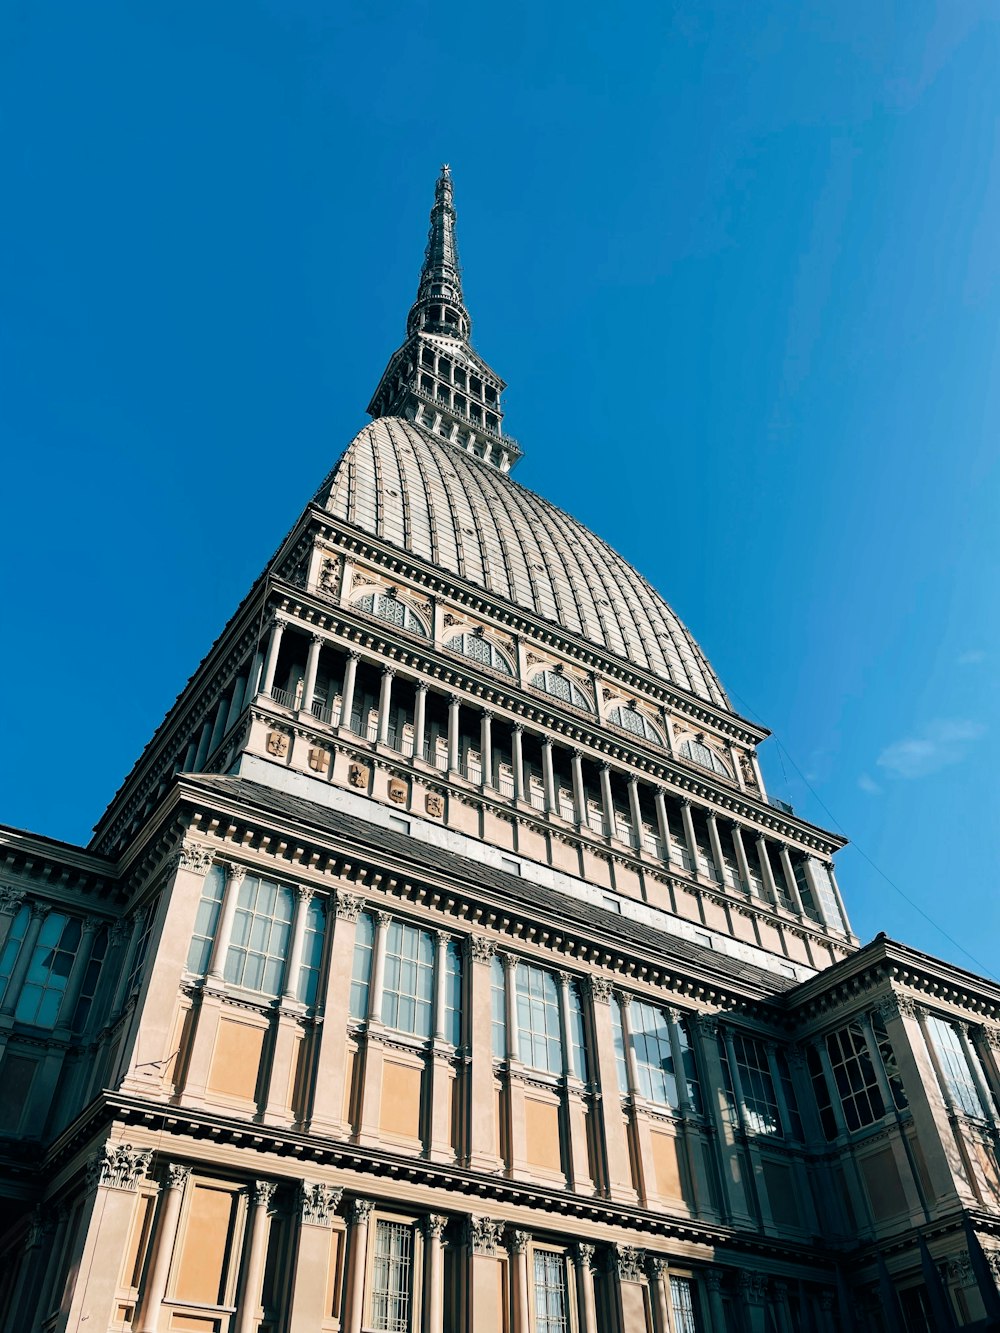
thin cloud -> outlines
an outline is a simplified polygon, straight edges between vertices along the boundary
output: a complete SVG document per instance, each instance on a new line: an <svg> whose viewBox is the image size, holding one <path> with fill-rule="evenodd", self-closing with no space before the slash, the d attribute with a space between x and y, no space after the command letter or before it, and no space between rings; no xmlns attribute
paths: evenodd
<svg viewBox="0 0 1000 1333"><path fill-rule="evenodd" d="M957 658L955 663L959 666L967 666L980 664L986 660L986 653L982 650L977 649L968 651L961 653Z"/></svg>
<svg viewBox="0 0 1000 1333"><path fill-rule="evenodd" d="M985 727L971 720L939 720L929 724L920 733L900 740L886 747L876 760L876 765L890 776L909 780L928 776L947 766L960 762L965 756L970 745L984 735Z"/></svg>
<svg viewBox="0 0 1000 1333"><path fill-rule="evenodd" d="M884 789L870 777L867 773L862 773L858 779L858 787L867 794L872 796L881 795Z"/></svg>

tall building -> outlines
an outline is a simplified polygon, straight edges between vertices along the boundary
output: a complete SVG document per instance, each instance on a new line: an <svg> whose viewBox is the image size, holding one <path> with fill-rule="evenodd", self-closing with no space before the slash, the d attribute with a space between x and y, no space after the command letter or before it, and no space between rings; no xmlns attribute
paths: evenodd
<svg viewBox="0 0 1000 1333"><path fill-rule="evenodd" d="M502 380L473 349L456 248L452 180L441 170L416 302L358 433L205 657L106 810L86 849L6 828L0 900L0 1327L13 1333L826 1333L1000 1328L999 991L994 984L881 936L863 947L851 930L832 867L841 840L767 795L755 751L767 732L738 714L691 634L643 576L582 525L511 478L521 450L503 430Z"/></svg>

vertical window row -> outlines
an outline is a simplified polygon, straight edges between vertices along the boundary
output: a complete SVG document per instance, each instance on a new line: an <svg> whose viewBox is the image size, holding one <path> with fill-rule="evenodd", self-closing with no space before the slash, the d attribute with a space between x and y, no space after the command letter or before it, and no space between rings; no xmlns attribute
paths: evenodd
<svg viewBox="0 0 1000 1333"><path fill-rule="evenodd" d="M376 943L376 928L372 913L361 913L356 924L349 1015L359 1022L374 1016L385 1026L395 1031L426 1039L434 1035L437 998L435 986L438 963L437 938L436 934L397 920L391 921L385 930L383 983L378 1015L371 1014L373 999L371 992ZM460 949L455 941L448 941L444 951L444 972L440 979L443 1034L452 1045L460 1046L462 1030L462 961Z"/></svg>
<svg viewBox="0 0 1000 1333"><path fill-rule="evenodd" d="M635 1094L651 1103L679 1109L685 1100L697 1114L702 1110L701 1086L687 1020L642 1000L625 998L620 1003L613 1000L611 1007L612 1024L619 1088L622 1093L630 1092L630 1064L634 1068Z"/></svg>
<svg viewBox="0 0 1000 1333"><path fill-rule="evenodd" d="M906 1097L888 1035L878 1014L859 1017L822 1039L822 1053L816 1044L807 1048L808 1065L825 1136L830 1140L838 1136L836 1108L840 1109L846 1129L850 1132L866 1127L881 1119L893 1106L902 1110L906 1105ZM829 1069L824 1069L823 1054ZM891 1105L882 1090L887 1090Z"/></svg>
<svg viewBox="0 0 1000 1333"><path fill-rule="evenodd" d="M87 1019L108 942L108 928L95 923L89 934L89 950L85 942L84 922L80 917L45 908L42 904L21 904L14 916L0 955L0 999L17 1022L49 1030L56 1026L82 945L85 953L78 964L85 970L73 988L76 998L72 1012L61 1016L75 1031Z"/></svg>
<svg viewBox="0 0 1000 1333"><path fill-rule="evenodd" d="M944 1085L956 1107L969 1117L985 1120L989 1114L984 1104L980 1089L988 1086L981 1071L974 1069L975 1054L964 1041L957 1025L928 1013L924 1018L924 1028L936 1059Z"/></svg>

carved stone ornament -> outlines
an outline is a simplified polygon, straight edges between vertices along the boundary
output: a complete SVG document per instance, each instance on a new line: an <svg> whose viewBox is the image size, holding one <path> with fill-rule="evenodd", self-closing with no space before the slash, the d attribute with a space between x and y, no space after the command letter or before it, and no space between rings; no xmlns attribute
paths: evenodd
<svg viewBox="0 0 1000 1333"><path fill-rule="evenodd" d="M261 1180L256 1180L250 1184L250 1195L252 1203L256 1206L268 1207L278 1187L276 1182Z"/></svg>
<svg viewBox="0 0 1000 1333"><path fill-rule="evenodd" d="M340 558L325 557L322 562L319 573L318 582L318 587L321 592L332 594L336 592L342 563Z"/></svg>
<svg viewBox="0 0 1000 1333"><path fill-rule="evenodd" d="M351 1203L350 1219L353 1225L367 1224L374 1207L374 1201L362 1198L357 1198Z"/></svg>
<svg viewBox="0 0 1000 1333"><path fill-rule="evenodd" d="M317 747L313 747L308 750L308 763L310 768L314 771L320 773L325 773L329 767L330 759L330 755L327 750Z"/></svg>
<svg viewBox="0 0 1000 1333"><path fill-rule="evenodd" d="M447 1224L448 1218L443 1215L430 1214L424 1217L422 1224L424 1233L427 1238L440 1240Z"/></svg>
<svg viewBox="0 0 1000 1333"><path fill-rule="evenodd" d="M767 1275L743 1270L738 1277L738 1285L742 1301L760 1305L766 1299L767 1283Z"/></svg>
<svg viewBox="0 0 1000 1333"><path fill-rule="evenodd" d="M647 1255L647 1272L650 1278L654 1282L658 1281L668 1272L668 1261L664 1256L654 1255Z"/></svg>
<svg viewBox="0 0 1000 1333"><path fill-rule="evenodd" d="M613 1253L613 1262L620 1281L640 1282L644 1275L644 1265L645 1253L642 1249L626 1246L615 1246Z"/></svg>
<svg viewBox="0 0 1000 1333"><path fill-rule="evenodd" d="M356 922L364 909L365 901L362 896L345 891L339 890L335 892L334 901L336 919L341 919L350 922Z"/></svg>
<svg viewBox="0 0 1000 1333"><path fill-rule="evenodd" d="M289 738L286 734L276 731L268 732L266 743L267 752L277 757L286 757L289 747Z"/></svg>
<svg viewBox="0 0 1000 1333"><path fill-rule="evenodd" d="M349 767L348 774L349 784L356 788L367 788L370 777L370 770L368 766L357 762L352 762Z"/></svg>
<svg viewBox="0 0 1000 1333"><path fill-rule="evenodd" d="M12 915L16 914L23 902L25 897L24 891L8 885L0 885L0 914Z"/></svg>
<svg viewBox="0 0 1000 1333"><path fill-rule="evenodd" d="M403 780L399 778L391 778L388 784L388 796L390 801L397 804L405 804L408 796L408 784Z"/></svg>
<svg viewBox="0 0 1000 1333"><path fill-rule="evenodd" d="M89 1188L102 1187L126 1190L135 1190L140 1180L147 1172L152 1156L152 1149L138 1149L127 1143L104 1143L87 1162L87 1183Z"/></svg>
<svg viewBox="0 0 1000 1333"><path fill-rule="evenodd" d="M590 975L587 979L591 999L595 1002L606 1003L610 1002L613 990L612 983L606 978L596 975Z"/></svg>
<svg viewBox="0 0 1000 1333"><path fill-rule="evenodd" d="M509 1231L508 1240L508 1247L513 1254L525 1254L531 1239L531 1235L528 1231L517 1229Z"/></svg>
<svg viewBox="0 0 1000 1333"><path fill-rule="evenodd" d="M876 1011L881 1019L885 1022L902 1017L917 1017L918 1007L911 998L894 990L891 994L880 998L876 1005Z"/></svg>
<svg viewBox="0 0 1000 1333"><path fill-rule="evenodd" d="M994 1027L989 1025L983 1024L976 1029L977 1037L995 1051L1000 1051L1000 1028Z"/></svg>
<svg viewBox="0 0 1000 1333"><path fill-rule="evenodd" d="M343 1193L343 1189L324 1184L302 1181L300 1192L300 1213L303 1224L330 1228Z"/></svg>
<svg viewBox="0 0 1000 1333"><path fill-rule="evenodd" d="M694 1015L694 1023L697 1030L702 1036L711 1040L715 1040L718 1034L719 1028L718 1016L710 1014L701 1013Z"/></svg>
<svg viewBox="0 0 1000 1333"><path fill-rule="evenodd" d="M971 1258L968 1250L962 1250L948 1257L944 1265L946 1274L949 1279L961 1285L967 1284L972 1275L972 1267Z"/></svg>
<svg viewBox="0 0 1000 1333"><path fill-rule="evenodd" d="M167 1189L184 1189L191 1174L191 1166L171 1162L166 1164L164 1171L164 1182Z"/></svg>
<svg viewBox="0 0 1000 1333"><path fill-rule="evenodd" d="M595 1245L589 1243L579 1242L574 1245L574 1258L577 1264L585 1271L591 1270L594 1266Z"/></svg>
<svg viewBox="0 0 1000 1333"><path fill-rule="evenodd" d="M501 1240L504 1227L504 1223L487 1217L479 1216L470 1216L468 1220L468 1232L469 1242L474 1254L494 1257Z"/></svg>
<svg viewBox="0 0 1000 1333"><path fill-rule="evenodd" d="M751 760L746 754L741 752L739 756L740 767L745 785L750 789L756 790L758 785L756 777Z"/></svg>
<svg viewBox="0 0 1000 1333"><path fill-rule="evenodd" d="M176 863L178 868L201 874L207 874L213 863L214 851L209 845L191 841L185 842L176 854Z"/></svg>
<svg viewBox="0 0 1000 1333"><path fill-rule="evenodd" d="M490 963L497 952L497 944L495 940L489 937L478 935L470 935L468 939L468 949L473 962Z"/></svg>
<svg viewBox="0 0 1000 1333"><path fill-rule="evenodd" d="M441 818L444 814L444 799L440 794L432 792L425 793L425 809L427 813L436 818Z"/></svg>

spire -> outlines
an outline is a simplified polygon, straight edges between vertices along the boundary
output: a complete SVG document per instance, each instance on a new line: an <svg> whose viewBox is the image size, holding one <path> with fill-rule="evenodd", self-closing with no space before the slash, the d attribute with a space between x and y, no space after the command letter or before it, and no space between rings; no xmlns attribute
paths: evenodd
<svg viewBox="0 0 1000 1333"><path fill-rule="evenodd" d="M416 298L407 318L407 339L391 358L367 409L372 417L402 417L468 454L506 474L522 454L517 442L503 434L501 396L506 384L470 345L471 320L464 303L456 238L456 216L450 167L445 163L436 182L427 243Z"/></svg>
<svg viewBox="0 0 1000 1333"><path fill-rule="evenodd" d="M435 186L435 200L431 211L429 232L416 300L408 316L407 333L412 334L422 329L468 340L471 332L471 320L464 304L456 238L456 221L450 165L443 164Z"/></svg>

